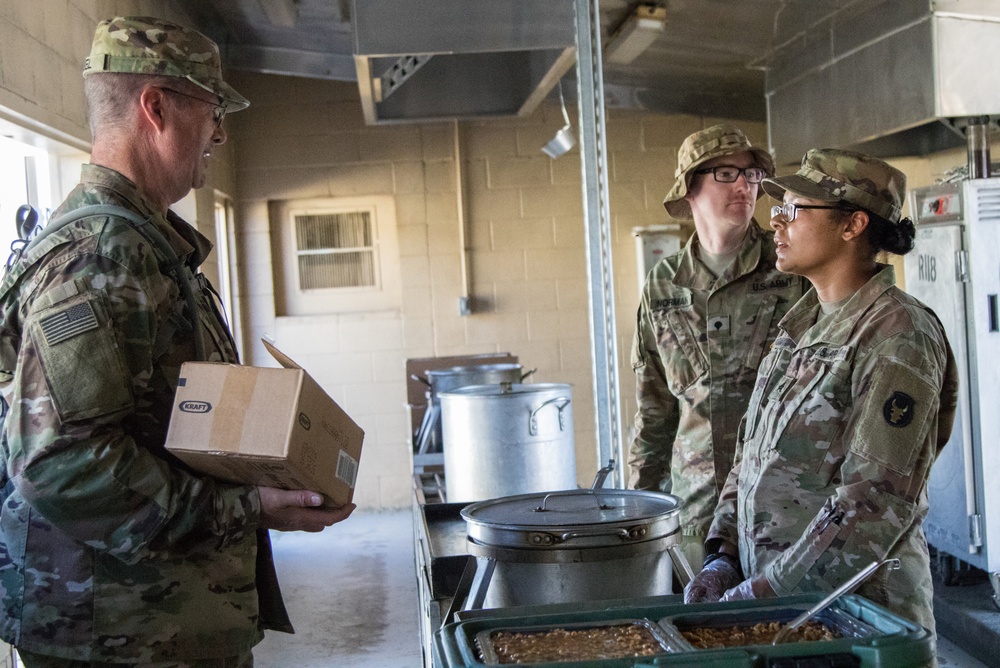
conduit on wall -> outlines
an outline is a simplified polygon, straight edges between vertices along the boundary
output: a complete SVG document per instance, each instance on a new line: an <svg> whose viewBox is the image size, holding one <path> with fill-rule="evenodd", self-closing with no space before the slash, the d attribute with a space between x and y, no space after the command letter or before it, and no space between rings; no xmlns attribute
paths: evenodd
<svg viewBox="0 0 1000 668"><path fill-rule="evenodd" d="M454 147L455 182L460 253L461 293L459 297L459 315L466 316L472 314L472 306L470 300L470 278L468 264L467 232L464 211L464 195L460 141L459 123L457 119L453 121L454 135L453 143Z"/></svg>

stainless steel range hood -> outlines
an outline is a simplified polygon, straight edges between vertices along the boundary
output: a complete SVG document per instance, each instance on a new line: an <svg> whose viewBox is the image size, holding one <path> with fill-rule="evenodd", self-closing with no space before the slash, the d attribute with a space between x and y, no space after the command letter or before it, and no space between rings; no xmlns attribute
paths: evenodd
<svg viewBox="0 0 1000 668"><path fill-rule="evenodd" d="M836 13L779 47L757 64L766 69L765 85L771 150L780 164L796 163L807 149L822 146L853 148L884 157L918 155L964 145L963 127L969 116L1000 116L1000 2L991 0L861 0Z"/></svg>
<svg viewBox="0 0 1000 668"><path fill-rule="evenodd" d="M407 0L353 0L354 56L363 109L367 124L399 123L473 117L526 115L530 114L575 61L573 1L569 0L432 0L423 4Z"/></svg>

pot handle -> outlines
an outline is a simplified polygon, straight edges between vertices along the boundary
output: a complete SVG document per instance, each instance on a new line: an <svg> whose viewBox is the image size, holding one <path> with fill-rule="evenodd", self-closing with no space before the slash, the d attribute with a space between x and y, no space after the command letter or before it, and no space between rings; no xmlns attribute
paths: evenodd
<svg viewBox="0 0 1000 668"><path fill-rule="evenodd" d="M526 372L521 375L520 380L522 382L537 371L537 367Z"/></svg>
<svg viewBox="0 0 1000 668"><path fill-rule="evenodd" d="M418 374L411 374L410 379L420 382L427 386L429 389L432 385L427 379L417 375Z"/></svg>
<svg viewBox="0 0 1000 668"><path fill-rule="evenodd" d="M536 436L538 431L537 418L537 413L547 406L554 403L562 402L558 407L559 430L564 431L565 427L564 408L570 404L571 398L563 396L553 398L546 401L530 412L529 419L529 435Z"/></svg>

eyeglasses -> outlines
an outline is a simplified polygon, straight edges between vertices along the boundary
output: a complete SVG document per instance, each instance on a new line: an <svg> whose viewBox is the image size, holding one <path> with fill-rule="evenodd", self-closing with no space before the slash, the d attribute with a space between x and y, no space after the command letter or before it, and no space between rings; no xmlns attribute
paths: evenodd
<svg viewBox="0 0 1000 668"><path fill-rule="evenodd" d="M782 216L788 222L795 220L798 211L805 209L835 209L848 212L855 210L841 205L802 205L791 203L785 203L781 205L776 205L771 208L771 218Z"/></svg>
<svg viewBox="0 0 1000 668"><path fill-rule="evenodd" d="M727 165L695 170L696 174L712 173L715 181L725 183L735 183L741 174L745 177L746 181L750 184L759 184L766 176L765 170L758 167L747 167L743 168Z"/></svg>
<svg viewBox="0 0 1000 668"><path fill-rule="evenodd" d="M209 105L213 107L213 119L217 128L220 127L227 112L227 108L223 105L173 89L164 87L161 87L162 90L174 93Z"/></svg>

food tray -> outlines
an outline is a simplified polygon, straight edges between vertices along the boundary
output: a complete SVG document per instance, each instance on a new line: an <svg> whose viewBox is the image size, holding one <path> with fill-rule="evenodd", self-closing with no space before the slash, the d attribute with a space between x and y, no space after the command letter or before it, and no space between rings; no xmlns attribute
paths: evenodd
<svg viewBox="0 0 1000 668"><path fill-rule="evenodd" d="M557 630L576 631L614 627L631 626L639 627L646 631L660 647L662 651L654 654L639 656L650 657L673 651L672 644L660 627L648 619L620 619L598 621L520 626L515 625L494 627L480 631L475 635L476 646L485 665L530 665L572 662L584 660L595 660L593 656L588 659L583 657L549 658L527 663L503 663L495 651L493 638L495 634L504 632L520 634L540 634L549 633ZM604 657L609 659L622 658L634 658L632 654L612 657Z"/></svg>
<svg viewBox="0 0 1000 668"><path fill-rule="evenodd" d="M497 664L485 663L477 646L477 639L483 631L593 627L600 624L620 624L627 621L655 624L666 641L664 653L648 657L521 664L549 668L766 668L796 661L811 665L848 665L863 668L914 668L933 665L934 657L933 636L926 630L874 603L856 595L846 595L816 617L845 637L817 642L799 641L777 645L756 645L703 650L695 649L680 635L679 629L695 625L719 627L753 624L763 621L790 621L823 599L822 592L774 599L685 605L679 596L650 597L632 600L579 602L515 608L469 611L475 615L444 626L434 634L434 665L440 668L494 668Z"/></svg>
<svg viewBox="0 0 1000 668"><path fill-rule="evenodd" d="M788 624L808 608L787 607L771 609L765 611L749 610L720 614L688 614L674 615L658 620L658 624L674 646L680 647L682 651L703 651L722 648L699 648L692 645L681 632L697 628L723 628L753 626L759 623L778 622ZM824 610L812 617L811 621L818 622L839 635L841 639L854 639L867 638L882 634L879 630L855 617L849 615L841 609L832 607ZM814 642L830 642L828 641L810 641Z"/></svg>

